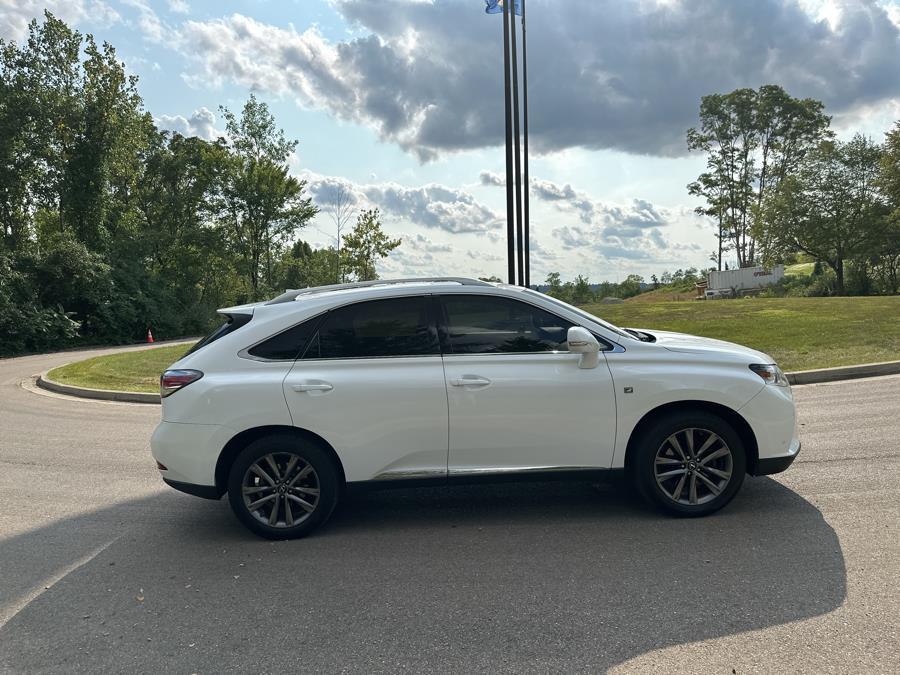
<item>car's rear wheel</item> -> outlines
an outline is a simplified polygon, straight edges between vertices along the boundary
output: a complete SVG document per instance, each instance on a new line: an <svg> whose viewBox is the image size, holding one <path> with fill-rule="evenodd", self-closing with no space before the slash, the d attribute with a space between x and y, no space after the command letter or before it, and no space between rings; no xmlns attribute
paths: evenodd
<svg viewBox="0 0 900 675"><path fill-rule="evenodd" d="M703 516L718 510L730 502L742 485L746 471L746 455L740 437L726 421L715 415L702 411L666 415L651 423L638 440L631 468L638 489L648 500L669 513L682 516Z"/></svg>
<svg viewBox="0 0 900 675"><path fill-rule="evenodd" d="M288 434L275 434L253 441L238 455L229 473L228 491L231 507L241 522L257 535L272 539L290 539L303 537L325 521L331 514L337 502L340 484L339 474L330 455L313 442Z"/></svg>

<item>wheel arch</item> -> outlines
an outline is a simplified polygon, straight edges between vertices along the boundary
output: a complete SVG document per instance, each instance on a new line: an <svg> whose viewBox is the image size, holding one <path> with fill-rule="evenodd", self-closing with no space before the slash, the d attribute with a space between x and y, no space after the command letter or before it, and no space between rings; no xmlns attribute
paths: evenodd
<svg viewBox="0 0 900 675"><path fill-rule="evenodd" d="M215 470L215 485L220 497L227 491L228 475L231 467L239 453L251 443L262 437L278 433L286 433L317 444L331 456L339 473L341 485L346 484L346 477L342 463L333 447L325 439L311 431L296 427L284 425L267 425L247 429L235 435L227 442L218 458Z"/></svg>
<svg viewBox="0 0 900 675"><path fill-rule="evenodd" d="M708 401L698 400L689 400L673 402L661 405L649 411L640 419L631 432L626 448L624 461L626 470L630 468L630 461L634 454L633 450L647 427L654 421L664 415L681 412L694 412L699 410L713 414L721 418L732 426L743 442L746 454L747 466L747 473L752 475L756 473L759 455L758 442L752 428L745 418L736 411L724 405Z"/></svg>

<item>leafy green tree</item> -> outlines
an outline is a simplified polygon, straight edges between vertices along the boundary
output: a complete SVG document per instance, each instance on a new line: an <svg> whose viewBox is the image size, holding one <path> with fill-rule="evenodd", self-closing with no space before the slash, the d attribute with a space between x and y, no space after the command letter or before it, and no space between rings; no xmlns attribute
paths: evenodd
<svg viewBox="0 0 900 675"><path fill-rule="evenodd" d="M21 45L0 41L0 227L7 250L13 250L26 245L32 233L33 215L40 209L57 214L67 161L72 151L79 110L78 101L82 90L80 64L81 36L46 11L44 23L30 22L28 39Z"/></svg>
<svg viewBox="0 0 900 675"><path fill-rule="evenodd" d="M733 247L741 267L754 264L759 254L758 246L770 247L768 232L759 226L761 206L767 195L796 168L807 152L831 134L828 128L830 121L821 102L810 99L795 99L777 85L765 85L758 90L738 89L730 93L704 96L700 103L700 129L690 129L687 135L688 149L706 152L708 169L688 186L689 194L704 198L706 205L696 208L699 214L715 218L717 223L718 251L716 255L717 268L721 270L723 252Z"/></svg>
<svg viewBox="0 0 900 675"><path fill-rule="evenodd" d="M278 129L267 105L251 95L238 118L226 108L222 109L232 150L222 163L222 185L217 202L218 221L225 231L231 249L239 258L241 271L249 285L249 295L256 300L273 289L273 266L286 245L319 211L305 195L306 182L289 175L287 161L298 142L286 140L283 131Z"/></svg>
<svg viewBox="0 0 900 675"><path fill-rule="evenodd" d="M795 175L787 176L766 203L763 214L774 244L784 250L801 251L825 262L836 273L835 292L842 295L845 290L845 266L847 261L861 258L870 254L882 243L885 232L887 207L876 186L882 147L858 133L850 142L824 141L805 158Z"/></svg>
<svg viewBox="0 0 900 675"><path fill-rule="evenodd" d="M562 289L562 285L561 277L559 272L550 272L544 282L549 286L548 294L558 298Z"/></svg>
<svg viewBox="0 0 900 675"><path fill-rule="evenodd" d="M339 254L333 246L323 249L312 249L310 245L299 239L282 257L280 261L279 277L281 287L286 289L291 288L295 289L327 285L339 283L337 259Z"/></svg>
<svg viewBox="0 0 900 675"><path fill-rule="evenodd" d="M572 291L572 302L579 304L584 304L594 300L594 294L587 277L580 274L575 279Z"/></svg>
<svg viewBox="0 0 900 675"><path fill-rule="evenodd" d="M897 293L900 288L900 122L896 122L893 128L886 133L883 153L881 159L878 184L887 201L887 206L890 211L883 239L873 256L874 275L878 278L881 292Z"/></svg>
<svg viewBox="0 0 900 675"><path fill-rule="evenodd" d="M351 273L357 281L373 280L378 278L376 270L376 263L387 256L401 244L401 239L390 239L383 231L380 219L380 213L378 209L366 210L359 214L355 227L351 232L343 236L343 247L340 253L343 261L341 267L343 271Z"/></svg>

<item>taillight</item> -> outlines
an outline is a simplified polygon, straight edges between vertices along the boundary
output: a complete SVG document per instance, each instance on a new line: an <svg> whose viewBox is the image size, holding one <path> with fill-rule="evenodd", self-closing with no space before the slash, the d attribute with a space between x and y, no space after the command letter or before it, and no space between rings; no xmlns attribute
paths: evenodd
<svg viewBox="0 0 900 675"><path fill-rule="evenodd" d="M160 396L164 398L195 381L203 377L202 371L187 369L174 369L165 371L160 377Z"/></svg>

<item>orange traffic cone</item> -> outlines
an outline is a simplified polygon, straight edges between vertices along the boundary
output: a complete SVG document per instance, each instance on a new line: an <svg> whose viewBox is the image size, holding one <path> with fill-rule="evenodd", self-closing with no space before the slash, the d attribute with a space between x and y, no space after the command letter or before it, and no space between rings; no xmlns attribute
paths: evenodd
<svg viewBox="0 0 900 675"><path fill-rule="evenodd" d="M152 343L155 341L154 340L151 329L148 327L146 342L148 343Z"/></svg>

